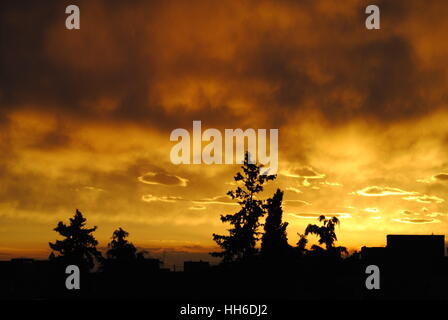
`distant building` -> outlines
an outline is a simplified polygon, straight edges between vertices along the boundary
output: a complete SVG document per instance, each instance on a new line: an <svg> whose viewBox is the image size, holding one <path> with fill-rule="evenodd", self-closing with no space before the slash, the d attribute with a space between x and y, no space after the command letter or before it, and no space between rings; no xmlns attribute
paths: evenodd
<svg viewBox="0 0 448 320"><path fill-rule="evenodd" d="M402 257L425 258L435 259L444 257L445 253L445 239L444 235L387 235L387 251L390 257Z"/></svg>
<svg viewBox="0 0 448 320"><path fill-rule="evenodd" d="M34 259L26 258L14 258L10 260L11 267L14 272L19 273L31 273L35 272L36 268L35 261Z"/></svg>
<svg viewBox="0 0 448 320"><path fill-rule="evenodd" d="M429 261L443 259L445 255L445 239L444 235L387 235L387 247L361 247L361 259L368 263L375 263L379 264L391 261L395 263L399 260L408 261L413 259L413 263L425 263Z"/></svg>
<svg viewBox="0 0 448 320"><path fill-rule="evenodd" d="M386 258L387 256L387 251L386 247L365 247L365 246L361 248L361 257L362 259L367 261L371 261L375 260L376 261L380 261Z"/></svg>
<svg viewBox="0 0 448 320"><path fill-rule="evenodd" d="M158 259L150 258L146 258L139 261L140 266L145 270L151 272L155 272L160 271L162 262Z"/></svg>
<svg viewBox="0 0 448 320"><path fill-rule="evenodd" d="M23 264L21 265L29 264L33 264L35 260L31 258L13 258L12 260L11 258L11 263L18 264Z"/></svg>
<svg viewBox="0 0 448 320"><path fill-rule="evenodd" d="M207 271L210 267L210 266L209 262L204 261L200 260L202 261L185 261L184 264L184 272L200 272Z"/></svg>

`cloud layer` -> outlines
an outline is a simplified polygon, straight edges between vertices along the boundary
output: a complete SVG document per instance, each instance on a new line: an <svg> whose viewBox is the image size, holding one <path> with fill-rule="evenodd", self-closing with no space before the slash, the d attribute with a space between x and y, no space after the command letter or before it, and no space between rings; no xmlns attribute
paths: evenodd
<svg viewBox="0 0 448 320"><path fill-rule="evenodd" d="M218 216L238 209L225 194L233 186L228 183L240 166L174 166L169 159L170 148L169 133L176 128L190 129L193 120L201 120L204 128L279 128L279 173L276 182L266 187L265 198L278 187L286 191L284 206L291 244L296 242L295 235L321 213L343 217L339 239L345 246L381 245L387 233L444 233L447 227L448 156L446 124L448 120L448 75L446 35L448 21L442 13L447 11L448 4L442 1L377 1L382 13L381 30L367 31L364 26L366 3L351 0L336 4L330 1L194 1L76 1L81 9L81 31L65 30L65 3L53 1L21 1L5 0L0 15L0 153L0 243L8 250L43 250L55 235L52 230L58 221L69 217L79 207L92 223L99 225L98 239L107 242L114 228L121 224L142 247L152 241L182 243L193 241L205 247L214 246L210 234L226 231Z"/></svg>

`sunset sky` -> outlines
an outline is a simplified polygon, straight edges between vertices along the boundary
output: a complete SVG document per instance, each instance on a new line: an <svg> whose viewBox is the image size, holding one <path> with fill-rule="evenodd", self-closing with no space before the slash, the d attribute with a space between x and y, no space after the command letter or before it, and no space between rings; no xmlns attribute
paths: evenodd
<svg viewBox="0 0 448 320"><path fill-rule="evenodd" d="M192 120L201 120L203 128L279 129L279 177L269 184L263 196L268 198L278 186L284 191L284 220L288 222L289 243L295 244L300 233L321 214L340 217L339 244L352 249L385 245L386 234L445 234L448 229L448 43L446 39L448 1L374 1L381 9L381 30L366 30L364 9L371 1L168 1L7 1L0 3L0 236L0 258L25 257L46 258L50 251L47 243L58 238L53 229L60 220L67 221L79 207L91 225L97 225L96 237L104 248L115 229L120 226L129 232L131 241L158 256L164 249L170 255L207 259L207 252L215 248L211 233L224 233L227 226L220 222L220 214L234 213L239 207L224 195L231 187L238 165L175 165L170 162L170 151L175 143L169 140L171 131L177 128L192 130ZM81 30L66 30L65 7L70 4L78 4L81 11Z"/></svg>

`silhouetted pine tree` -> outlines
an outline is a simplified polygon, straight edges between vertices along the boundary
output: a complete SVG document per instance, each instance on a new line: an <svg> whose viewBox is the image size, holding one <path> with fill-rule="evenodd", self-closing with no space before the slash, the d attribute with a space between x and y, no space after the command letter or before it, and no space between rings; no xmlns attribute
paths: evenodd
<svg viewBox="0 0 448 320"><path fill-rule="evenodd" d="M264 227L264 233L262 237L261 250L262 255L268 258L272 258L273 259L287 254L290 248L287 238L286 230L288 223L286 222L282 222L282 217L283 213L282 206L283 192L279 188L273 196L273 197L267 200L267 204L265 206L268 212Z"/></svg>
<svg viewBox="0 0 448 320"><path fill-rule="evenodd" d="M128 262L136 260L138 258L137 254L137 250L135 246L126 239L130 234L121 228L121 227L114 231L112 237L112 241L108 245L109 249L107 252L107 258L113 260L120 262Z"/></svg>
<svg viewBox="0 0 448 320"><path fill-rule="evenodd" d="M116 230L113 233L111 242L108 245L108 250L106 253L106 259L104 260L103 269L106 273L123 273L128 273L128 277L132 273L137 274L139 271L138 264L144 260L143 252L137 252L137 248L133 244L126 239L130 234L121 228L121 227Z"/></svg>
<svg viewBox="0 0 448 320"><path fill-rule="evenodd" d="M62 261L67 264L74 264L81 268L88 269L93 268L95 259L101 262L102 258L101 253L96 248L98 243L92 234L98 227L88 228L84 226L86 221L81 212L77 209L74 217L69 219L70 223L67 225L60 221L54 230L66 239L56 241L55 243L49 243L50 248L53 250L50 255L49 259Z"/></svg>
<svg viewBox="0 0 448 320"><path fill-rule="evenodd" d="M242 167L242 173L238 172L233 179L237 182L243 182L243 187L239 186L234 190L227 193L232 199L236 200L241 207L239 211L234 214L221 215L221 221L230 223L233 226L228 230L230 235L221 235L213 234L213 240L224 250L220 252L212 252L212 256L222 257L224 263L235 261L240 261L251 257L257 252L256 243L259 238L259 234L258 229L260 225L259 219L264 215L263 201L255 196L263 190L263 186L267 181L275 179L277 175L261 175L260 172L261 165L250 163L249 153L246 153L244 162Z"/></svg>

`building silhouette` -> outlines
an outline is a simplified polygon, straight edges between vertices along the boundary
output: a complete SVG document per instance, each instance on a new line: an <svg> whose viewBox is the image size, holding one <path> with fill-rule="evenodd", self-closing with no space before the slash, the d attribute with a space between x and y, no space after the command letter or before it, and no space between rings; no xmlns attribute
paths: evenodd
<svg viewBox="0 0 448 320"><path fill-rule="evenodd" d="M409 257L431 259L439 259L445 257L445 239L444 235L387 235L387 247L388 254L392 257Z"/></svg>
<svg viewBox="0 0 448 320"><path fill-rule="evenodd" d="M273 274L260 267L260 259L248 265L224 266L214 266L206 261L184 261L183 272L171 272L157 259L143 259L135 261L126 267L107 272L100 270L82 274L82 289L78 292L68 291L65 286L65 266L49 260L38 260L22 258L8 261L0 261L0 299L41 299L82 297L87 298L137 298L178 299L195 297L199 298L258 297L262 298L282 296L300 299L344 298L351 299L373 299L422 298L447 299L448 271L448 259L445 255L445 235L387 235L387 245L383 247L362 247L360 255L352 255L349 259L337 260L326 260L318 259L314 256L306 256L296 260L281 261L281 278L291 284L288 289ZM366 275L365 270L368 265L378 265L381 275L381 290L367 290L365 286ZM265 281L252 281L259 278Z"/></svg>
<svg viewBox="0 0 448 320"><path fill-rule="evenodd" d="M382 262L386 260L390 260L394 261L402 259L408 260L411 259L422 261L426 261L439 260L445 257L445 235L387 235L387 243L386 247L361 247L361 258L366 261L375 261Z"/></svg>
<svg viewBox="0 0 448 320"><path fill-rule="evenodd" d="M209 262L204 261L200 260L201 261L185 261L184 264L184 272L204 272L208 270L209 270L210 266Z"/></svg>

